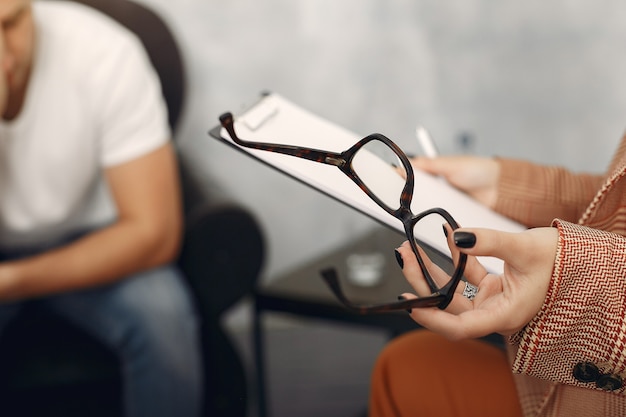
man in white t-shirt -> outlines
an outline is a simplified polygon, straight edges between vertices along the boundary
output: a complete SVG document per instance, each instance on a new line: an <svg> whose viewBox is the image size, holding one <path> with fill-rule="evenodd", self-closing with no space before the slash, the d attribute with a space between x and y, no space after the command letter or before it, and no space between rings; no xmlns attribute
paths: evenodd
<svg viewBox="0 0 626 417"><path fill-rule="evenodd" d="M201 392L201 364L197 323L190 296L177 270L170 264L178 253L181 236L181 212L176 164L158 79L138 39L111 20L86 7L70 2L15 0L1 0L0 5L0 42L3 48L0 78L0 104L4 105L0 127L0 331L19 309L27 299L64 316L117 351L123 363L125 410L127 416L199 416Z"/></svg>

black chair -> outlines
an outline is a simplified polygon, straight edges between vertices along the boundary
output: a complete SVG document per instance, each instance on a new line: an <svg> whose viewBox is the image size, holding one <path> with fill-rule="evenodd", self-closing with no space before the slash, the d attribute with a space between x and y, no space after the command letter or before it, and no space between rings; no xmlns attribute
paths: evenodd
<svg viewBox="0 0 626 417"><path fill-rule="evenodd" d="M183 155L179 152L185 211L185 233L182 251L178 262L194 295L198 313L201 318L205 384L205 399L204 416L245 416L247 407L247 384L245 371L236 350L220 321L222 313L255 288L264 256L264 245L262 233L256 220L247 209L231 201L221 189L196 175ZM0 339L0 416L122 416L119 362L113 353L86 334L62 319L43 312L31 305L26 307L8 327ZM183 62L174 37L162 19L146 7L127 0L74 0L100 10L136 33L142 41L160 78L169 113L170 124L174 131L184 103L185 83Z"/></svg>

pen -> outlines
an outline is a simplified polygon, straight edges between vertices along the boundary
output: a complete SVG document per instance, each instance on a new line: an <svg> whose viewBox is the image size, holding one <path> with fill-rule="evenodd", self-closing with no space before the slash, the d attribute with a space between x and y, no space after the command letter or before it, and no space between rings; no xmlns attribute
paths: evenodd
<svg viewBox="0 0 626 417"><path fill-rule="evenodd" d="M438 156L438 152L434 142L431 137L427 130L423 126L417 125L415 133L417 139L424 154L428 158L434 158Z"/></svg>

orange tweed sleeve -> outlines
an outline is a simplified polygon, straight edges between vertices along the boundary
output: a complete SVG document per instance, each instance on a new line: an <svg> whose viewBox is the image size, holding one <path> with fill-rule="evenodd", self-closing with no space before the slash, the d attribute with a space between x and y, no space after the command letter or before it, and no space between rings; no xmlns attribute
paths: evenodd
<svg viewBox="0 0 626 417"><path fill-rule="evenodd" d="M580 218L584 210L593 199L602 183L603 176L586 174L576 174L559 167L549 167L538 165L528 162L509 159L499 159L500 165L500 176L498 186L498 199L494 209L499 212L529 227L548 226L554 218L560 218L568 221L575 222Z"/></svg>
<svg viewBox="0 0 626 417"><path fill-rule="evenodd" d="M596 364L605 372L620 375L626 381L626 238L620 235L555 219L553 225L558 228L560 237L551 284L542 309L519 335L519 346L513 364L513 372L596 390L595 385L578 382L573 376L573 370L577 363L584 361ZM624 394L624 386L615 393Z"/></svg>

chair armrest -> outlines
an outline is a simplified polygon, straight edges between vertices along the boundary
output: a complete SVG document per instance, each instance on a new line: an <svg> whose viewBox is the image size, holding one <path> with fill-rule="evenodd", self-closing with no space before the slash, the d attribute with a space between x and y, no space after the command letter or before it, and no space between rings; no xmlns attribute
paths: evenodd
<svg viewBox="0 0 626 417"><path fill-rule="evenodd" d="M182 248L178 263L194 293L199 311L205 318L208 314L216 317L244 296L254 290L261 270L265 252L264 238L258 222L246 208L230 199L214 184L201 184L182 168L181 175L185 200L185 230Z"/></svg>

